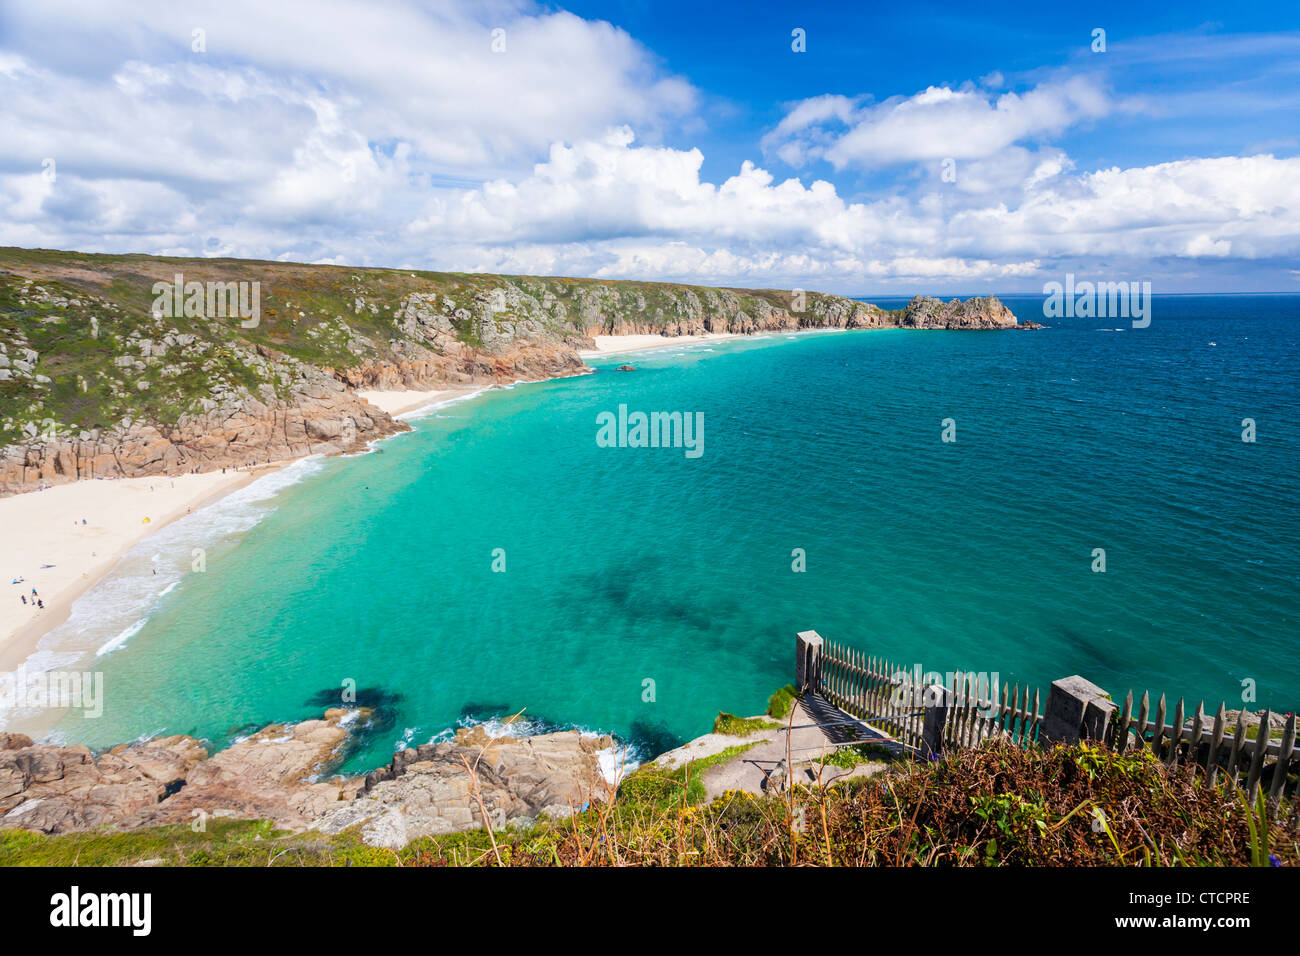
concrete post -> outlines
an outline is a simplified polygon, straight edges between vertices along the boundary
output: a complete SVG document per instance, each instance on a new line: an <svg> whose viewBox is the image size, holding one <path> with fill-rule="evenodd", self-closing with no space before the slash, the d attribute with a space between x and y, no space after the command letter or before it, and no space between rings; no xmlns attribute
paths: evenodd
<svg viewBox="0 0 1300 956"><path fill-rule="evenodd" d="M798 632L796 639L796 663L795 686L800 695L806 692L819 693L821 686L821 658L824 640L814 631Z"/></svg>
<svg viewBox="0 0 1300 956"><path fill-rule="evenodd" d="M1040 740L1046 745L1078 743L1082 739L1105 740L1110 719L1118 707L1101 688L1078 675L1052 682L1040 731Z"/></svg>

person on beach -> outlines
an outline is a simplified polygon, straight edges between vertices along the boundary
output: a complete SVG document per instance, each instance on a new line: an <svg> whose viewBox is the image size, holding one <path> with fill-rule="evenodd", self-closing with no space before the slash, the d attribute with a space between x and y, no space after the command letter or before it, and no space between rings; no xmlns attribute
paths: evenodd
<svg viewBox="0 0 1300 956"><path fill-rule="evenodd" d="M44 605L42 600L38 600L37 603L38 609L43 609Z"/></svg>
<svg viewBox="0 0 1300 956"><path fill-rule="evenodd" d="M24 594L20 595L23 605L26 605L27 603L26 595Z"/></svg>

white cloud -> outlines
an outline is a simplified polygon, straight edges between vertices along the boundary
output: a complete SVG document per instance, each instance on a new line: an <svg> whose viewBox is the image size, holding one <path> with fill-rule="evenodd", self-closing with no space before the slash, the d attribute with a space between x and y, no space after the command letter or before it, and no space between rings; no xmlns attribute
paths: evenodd
<svg viewBox="0 0 1300 956"><path fill-rule="evenodd" d="M1072 257L1075 272L1091 261L1177 259L1206 265L1300 255L1300 160L1260 154L1081 172L1048 138L1126 107L1086 75L1007 93L1000 73L958 88L939 87L877 103L832 94L797 102L763 143L775 157L795 166L823 159L840 168L922 163L925 174L875 194L846 196L832 182L807 176L781 179L751 160L717 182L702 179L703 151L657 145L666 124L691 122L695 93L687 81L664 73L652 54L616 28L515 0L473 5L355 4L337 0L232 1L194 13L162 0L96 5L50 0L5 9L0 64L0 244L196 255L223 255L481 271L634 277L856 291L869 284L1009 283L1030 278ZM955 158L957 181L941 183L936 163ZM491 28L506 29L506 53L491 53ZM206 30L207 53L190 51L191 30ZM58 163L54 182L40 175L46 157Z"/></svg>
<svg viewBox="0 0 1300 956"><path fill-rule="evenodd" d="M849 167L876 167L949 158L978 159L994 156L1015 143L1055 135L1076 124L1102 118L1116 108L1109 94L1090 76L1079 76L1043 83L1023 93L1009 92L997 95L969 84L957 89L936 85L909 97L896 96L877 104L857 102L842 96L822 96L798 102L763 140L763 147L793 166L814 159L825 159L837 169ZM1003 79L999 74L984 78L989 86L1000 85Z"/></svg>
<svg viewBox="0 0 1300 956"><path fill-rule="evenodd" d="M490 177L525 167L553 142L597 136L611 124L630 122L652 132L692 111L696 93L685 80L662 73L651 53L616 27L525 3L356 4L341 0L233 0L195 10L164 0L137 0L129 4L47 1L5 8L0 55L0 171L39 170L42 158L55 157L61 170L88 180L139 179L171 184L199 207L208 199L281 219L313 220L372 209L375 203L439 180ZM504 29L505 52L493 53L491 30ZM205 30L205 52L190 49L194 29Z"/></svg>
<svg viewBox="0 0 1300 956"><path fill-rule="evenodd" d="M1300 160L1266 156L1191 160L1140 168L1073 174L1063 153L1021 151L1015 203L1001 202L1006 183L992 200L980 188L961 194L930 189L911 199L898 195L850 203L827 181L779 180L750 162L717 185L701 179L702 152L636 144L630 129L618 126L599 139L557 145L527 175L500 178L477 186L426 191L420 206L396 216L388 205L348 210L345 197L310 229L290 229L296 202L320 212L314 198L334 161L299 155L289 173L267 185L263 203L226 211L224 217L161 184L114 180L47 183L37 175L0 177L0 226L7 235L32 235L42 220L77 218L79 233L59 244L83 249L130 239L129 246L193 254L227 254L441 268L453 270L652 278L746 285L797 286L851 291L869 282L1014 280L1054 269L1051 261L1067 257L1246 259L1300 254ZM360 171L375 196L404 196L405 159L401 156ZM304 152L328 153L330 146L308 143ZM962 176L978 174L978 163L969 163Z"/></svg>
<svg viewBox="0 0 1300 956"><path fill-rule="evenodd" d="M1186 160L1137 168L1100 170L1076 177L1059 177L1028 187L1023 200L1015 209L1002 206L965 210L953 216L950 233L993 254L1018 255L1033 251L1056 256L1090 255L1222 257L1231 254L1243 260L1300 255L1300 158L1280 159L1267 155Z"/></svg>
<svg viewBox="0 0 1300 956"><path fill-rule="evenodd" d="M1103 259L1120 254L1142 260L1163 256L1219 259L1231 255L1247 259L1300 253L1300 159L1258 157L1191 160L1125 170L1113 169L1075 175L1060 151L1022 152L1016 203L990 202L977 190L951 211L937 190L910 200L895 196L868 202L847 202L828 181L780 180L747 161L737 174L716 185L700 180L700 151L634 146L630 131L619 129L601 140L552 148L550 159L519 180L494 182L441 197L412 228L417 233L438 236L485 271L544 267L570 272L757 284L825 279L837 286L879 278L1009 279L1033 275L1053 259L1075 255Z"/></svg>

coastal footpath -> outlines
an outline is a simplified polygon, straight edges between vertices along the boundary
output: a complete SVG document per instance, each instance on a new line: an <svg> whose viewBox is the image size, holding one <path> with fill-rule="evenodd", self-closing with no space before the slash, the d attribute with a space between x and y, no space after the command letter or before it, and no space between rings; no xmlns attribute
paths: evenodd
<svg viewBox="0 0 1300 956"><path fill-rule="evenodd" d="M576 375L589 371L580 354L608 336L694 337L814 329L900 328L970 330L1027 328L996 298L943 301L917 296L901 311L816 292L726 289L646 282L437 273L252 261L106 255L0 248L0 496L82 479L124 478L263 466L310 455L349 452L410 427L365 398L363 392L452 389Z"/></svg>

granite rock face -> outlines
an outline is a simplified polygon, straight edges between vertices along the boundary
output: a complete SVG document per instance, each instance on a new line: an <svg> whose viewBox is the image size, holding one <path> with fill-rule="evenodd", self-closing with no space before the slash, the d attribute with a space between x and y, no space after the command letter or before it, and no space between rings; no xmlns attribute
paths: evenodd
<svg viewBox="0 0 1300 956"><path fill-rule="evenodd" d="M584 373L587 369L574 348L586 341L580 336L567 342L537 321L496 319L485 305L481 316L458 310L472 327L472 345L436 304L414 294L403 300L394 323L396 334L380 359L374 349L357 345L354 364L338 369L309 365L262 345L246 351L245 364L273 382L252 390L216 384L193 411L182 414L173 422L124 420L113 427L44 436L33 424L26 439L0 448L0 494L17 493L45 485L83 479L182 474L198 467L204 470L281 462L313 454L335 454L363 450L370 441L410 429L355 394L356 389L428 389L451 386L533 381ZM150 340L133 340L132 363L168 361Z"/></svg>
<svg viewBox="0 0 1300 956"><path fill-rule="evenodd" d="M114 748L96 758L85 746L62 747L35 744L20 735L1 735L0 750L0 827L17 827L51 834L123 822L142 810L154 806L181 785L206 754L198 742L188 737L165 737L142 744Z"/></svg>
<svg viewBox="0 0 1300 956"><path fill-rule="evenodd" d="M933 297L917 296L911 300L904 310L900 325L904 327L939 329L1000 329L1017 327L1017 320L1013 313L994 297L976 297L964 301L953 299L946 303Z"/></svg>
<svg viewBox="0 0 1300 956"><path fill-rule="evenodd" d="M562 816L609 795L599 756L614 745L612 739L567 731L525 738L491 737L481 728L461 729L452 740L403 750L385 767L362 777L322 776L342 756L350 722L365 712L330 709L323 718L289 725L272 725L209 757L199 741L181 735L118 747L97 756L84 746L37 745L23 735L0 734L0 826L55 834L104 826L121 829L178 824L201 826L211 818L269 819L279 828L296 832L313 829L332 834L356 825L371 845L399 847L414 838L483 826L480 804L494 827L528 824L540 816Z"/></svg>
<svg viewBox="0 0 1300 956"><path fill-rule="evenodd" d="M270 395L248 395L222 401L206 400L202 413L183 416L173 425L130 422L110 431L87 431L78 435L8 446L0 451L0 493L16 493L40 486L82 479L175 475L201 468L205 471L288 460L314 454L331 454L362 450L370 441L410 428L356 396L339 381L329 378L300 390L293 402Z"/></svg>
<svg viewBox="0 0 1300 956"><path fill-rule="evenodd" d="M183 823L206 817L233 817L243 819L269 819L282 829L300 830L341 801L348 800L361 789L362 783L355 778L336 777L320 781L314 776L337 759L348 737L346 722L353 713L340 708L326 711L323 720L309 720L293 725L272 725L195 765L176 794L119 822L125 828Z"/></svg>
<svg viewBox="0 0 1300 956"><path fill-rule="evenodd" d="M399 847L416 838L483 826L484 812L494 828L529 824L541 816L562 817L609 796L598 753L613 747L613 738L584 735L572 730L527 738L489 737L481 727L459 730L454 740L399 751L389 766L366 776L364 789L350 802L325 813L312 827L331 833L362 823L362 838L373 845Z"/></svg>

